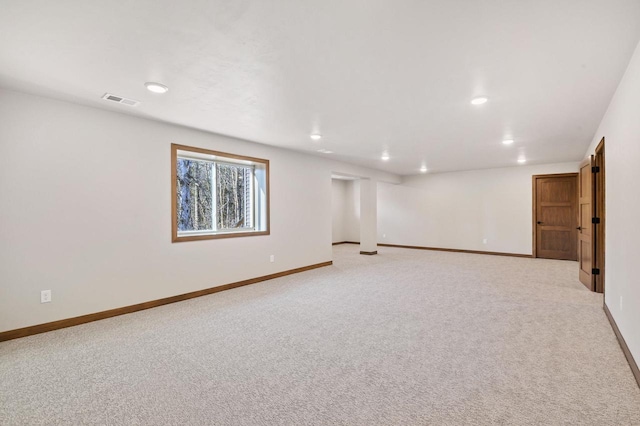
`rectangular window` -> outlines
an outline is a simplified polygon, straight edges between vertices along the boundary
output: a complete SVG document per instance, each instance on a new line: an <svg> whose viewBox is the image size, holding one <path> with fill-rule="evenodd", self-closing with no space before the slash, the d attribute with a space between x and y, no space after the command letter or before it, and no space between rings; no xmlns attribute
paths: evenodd
<svg viewBox="0 0 640 426"><path fill-rule="evenodd" d="M266 160L229 154L208 150L172 144L172 242L269 234L268 199L268 184L269 162Z"/></svg>

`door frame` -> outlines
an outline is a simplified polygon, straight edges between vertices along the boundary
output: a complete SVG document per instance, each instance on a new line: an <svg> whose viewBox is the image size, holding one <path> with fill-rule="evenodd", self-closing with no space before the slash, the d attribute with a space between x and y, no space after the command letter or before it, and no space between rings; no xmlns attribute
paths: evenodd
<svg viewBox="0 0 640 426"><path fill-rule="evenodd" d="M594 268L599 268L599 274L595 276L595 291L599 293L604 293L605 289L605 218L605 207L606 203L605 192L606 188L605 183L605 139L603 136L595 150L594 160L596 169L595 184L595 202L596 206L595 213L600 220L594 228L594 237L595 251Z"/></svg>
<svg viewBox="0 0 640 426"><path fill-rule="evenodd" d="M577 180L580 173L572 173L544 174L536 175L532 175L532 244L532 257L537 259L537 189L537 179L542 178L567 177L573 177ZM578 220L578 215L576 215L576 223ZM576 193L576 197L578 197L579 193Z"/></svg>
<svg viewBox="0 0 640 426"><path fill-rule="evenodd" d="M596 266L595 263L596 251L595 239L596 225L593 219L597 216L595 209L596 205L595 192L595 161L593 155L589 155L580 163L579 170L579 209L578 226L581 228L577 238L578 244L578 256L579 268L578 277L580 282L590 291L595 291L595 279L596 275L593 270ZM588 193L588 217L583 218L584 207L583 199L587 198ZM585 255L583 243L588 241L588 253ZM587 257L589 264L588 268L584 269L583 260ZM585 230L589 231L587 236L583 235ZM588 188L582 187L588 182ZM587 178L586 182L582 179ZM582 222L585 218L586 222Z"/></svg>

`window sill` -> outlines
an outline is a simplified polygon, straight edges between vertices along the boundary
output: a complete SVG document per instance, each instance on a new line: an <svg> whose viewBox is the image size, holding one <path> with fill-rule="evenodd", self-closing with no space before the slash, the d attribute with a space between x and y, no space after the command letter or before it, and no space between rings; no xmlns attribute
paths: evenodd
<svg viewBox="0 0 640 426"><path fill-rule="evenodd" d="M267 230L268 231L251 231L229 232L225 232L209 234L182 235L182 236L179 235L172 238L173 243L177 242L181 242L213 239L232 238L238 237L259 236L269 235L271 233Z"/></svg>

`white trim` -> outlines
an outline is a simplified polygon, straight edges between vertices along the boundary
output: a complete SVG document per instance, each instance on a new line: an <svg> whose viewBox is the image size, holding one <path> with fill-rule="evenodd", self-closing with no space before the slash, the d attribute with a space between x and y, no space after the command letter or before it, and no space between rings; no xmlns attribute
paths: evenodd
<svg viewBox="0 0 640 426"><path fill-rule="evenodd" d="M233 165L253 166L258 165L265 165L263 163L247 160L236 159L228 157L207 154L191 151L182 150L178 149L176 153L178 159L183 159L192 160L215 163L225 163Z"/></svg>
<svg viewBox="0 0 640 426"><path fill-rule="evenodd" d="M234 229L227 229L215 231L211 230L205 230L183 231L178 231L178 237L194 236L205 235L209 235L230 234L235 233L256 232L260 232L253 228L238 228Z"/></svg>
<svg viewBox="0 0 640 426"><path fill-rule="evenodd" d="M262 170L266 169L266 164L249 161L231 161L226 157L194 153L187 151L178 150L178 152L187 152L194 155L178 155L176 160L196 161L194 162L209 163L212 165L211 180L212 218L212 229L200 230L177 231L177 237L207 235L211 235L254 232L262 232L262 219L261 208L263 208L262 203L258 203L260 195L257 191L261 190L256 171L257 168ZM249 200L242 194L244 201L249 202L250 218L245 218L245 222L251 224L251 227L217 229L217 165L224 165L250 169L249 178L244 184L250 186ZM243 215L247 213L245 208Z"/></svg>

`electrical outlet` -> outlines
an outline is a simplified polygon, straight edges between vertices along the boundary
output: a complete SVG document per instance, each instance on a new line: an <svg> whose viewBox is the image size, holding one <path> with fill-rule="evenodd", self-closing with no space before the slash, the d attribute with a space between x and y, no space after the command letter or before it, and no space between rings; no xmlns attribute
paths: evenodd
<svg viewBox="0 0 640 426"><path fill-rule="evenodd" d="M275 255L270 255L270 261L271 263L275 262Z"/></svg>
<svg viewBox="0 0 640 426"><path fill-rule="evenodd" d="M382 237L383 239L386 238L386 234L383 234Z"/></svg>
<svg viewBox="0 0 640 426"><path fill-rule="evenodd" d="M489 241L485 238L485 240L484 238L482 242L484 243L482 244L487 244L488 242Z"/></svg>
<svg viewBox="0 0 640 426"><path fill-rule="evenodd" d="M45 290L41 291L41 303L47 303L51 302L52 298L52 295L51 290Z"/></svg>
<svg viewBox="0 0 640 426"><path fill-rule="evenodd" d="M620 296L619 301L619 306L621 312L623 309L623 300L622 296Z"/></svg>

